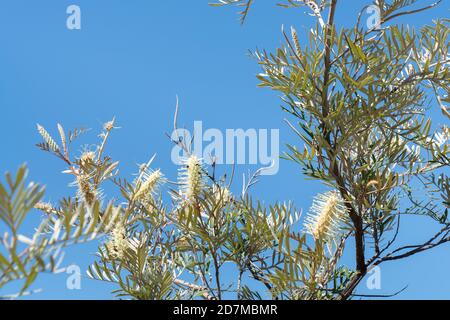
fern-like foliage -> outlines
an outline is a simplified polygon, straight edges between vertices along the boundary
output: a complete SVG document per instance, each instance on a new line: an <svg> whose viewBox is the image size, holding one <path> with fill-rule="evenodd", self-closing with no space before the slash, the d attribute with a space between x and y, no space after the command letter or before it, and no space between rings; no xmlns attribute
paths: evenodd
<svg viewBox="0 0 450 320"><path fill-rule="evenodd" d="M1 236L0 259L0 289L4 297L13 296L19 296L25 294L40 272L53 272L57 271L62 259L62 248L73 244L92 240L111 229L115 222L119 217L120 210L111 206L101 209L98 202L91 207L83 206L74 207L68 206L56 209L47 204L40 202L44 194L44 188L34 183L26 184L27 170L23 165L14 177L7 172L5 184L0 183L0 222L4 231ZM31 235L21 232L25 229L24 225L28 215L35 209L47 210L47 215ZM2 288L14 281L19 281L21 285L20 292L4 294Z"/></svg>

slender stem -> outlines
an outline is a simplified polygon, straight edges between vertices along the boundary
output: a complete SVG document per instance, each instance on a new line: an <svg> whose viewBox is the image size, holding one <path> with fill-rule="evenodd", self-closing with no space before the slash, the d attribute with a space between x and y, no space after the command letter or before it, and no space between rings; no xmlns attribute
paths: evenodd
<svg viewBox="0 0 450 320"><path fill-rule="evenodd" d="M237 294L237 298L238 300L242 300L241 284L242 284L243 269L240 267L237 283L237 290L236 288Z"/></svg>
<svg viewBox="0 0 450 320"><path fill-rule="evenodd" d="M207 288L197 285L184 281L179 279L175 279L174 282L176 285L189 288L195 291L207 291ZM206 292L202 294L203 297L208 300L213 300L213 297L211 296Z"/></svg>
<svg viewBox="0 0 450 320"><path fill-rule="evenodd" d="M218 300L222 300L222 293L220 279L220 267L217 258L217 252L214 250L212 253L213 260L215 271L215 277L217 288L217 296Z"/></svg>
<svg viewBox="0 0 450 320"><path fill-rule="evenodd" d="M332 0L329 12L327 23L325 27L325 47L324 64L325 68L324 73L324 84L323 82L324 87L322 91L323 109L323 114L324 118L328 116L329 111L328 92L329 82L331 67L331 54L332 40L334 21L335 13L337 5L337 0Z"/></svg>

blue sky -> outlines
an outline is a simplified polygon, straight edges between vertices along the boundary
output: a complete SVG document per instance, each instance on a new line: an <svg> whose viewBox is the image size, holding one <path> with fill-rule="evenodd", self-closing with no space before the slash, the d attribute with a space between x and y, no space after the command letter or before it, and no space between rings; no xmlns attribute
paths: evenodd
<svg viewBox="0 0 450 320"><path fill-rule="evenodd" d="M73 192L68 186L70 180L61 173L64 164L33 147L39 140L35 123L40 123L54 133L57 121L69 129L80 127L92 128L91 132L80 140L80 147L72 151L81 152L81 145L96 142L96 134L103 123L115 116L121 129L114 132L108 151L116 159L121 161L121 174L126 177L136 171L136 164L147 161L150 156L156 153L155 165L175 178L176 168L170 160L171 143L164 134L171 131L176 95L180 98L181 112L179 124L190 128L195 120L202 120L204 128L280 129L280 148L285 151L284 144L297 142L282 120L288 115L279 110L280 101L276 93L257 88L256 75L259 71L257 63L248 57L248 49L262 48L273 49L282 44L281 25L296 27L300 34L306 34L314 20L301 9L288 10L275 6L276 1L257 1L244 27L237 22L236 8L214 8L207 5L207 1L89 0L1 0L0 5L0 93L2 152L0 171L14 170L25 161L29 166L31 179L48 185L46 199L54 201ZM447 271L450 266L450 247L446 246L403 261L382 265L382 291L368 291L363 284L359 292L373 294L389 294L409 286L398 298L450 298L450 278ZM324 190L319 184L304 180L297 166L286 161L281 161L278 175L264 177L251 193L269 204L278 200L291 200L306 212L315 194ZM66 274L40 276L35 287L45 290L31 298L48 299L75 298L110 299L111 286L83 278L82 290L66 290ZM422 218L410 218L399 241L420 241L437 228ZM64 265L77 264L84 268L94 259L95 244L68 248ZM355 20L357 11L370 1L347 0L345 10L338 10L338 22L345 24ZM414 21L403 21L418 26L438 17L448 17L449 3L445 1L440 8L414 16ZM82 30L66 29L66 8L73 3L81 7L82 14ZM239 174L234 187L238 191L242 180ZM240 167L237 172L241 173L250 168ZM33 216L30 226L39 219Z"/></svg>

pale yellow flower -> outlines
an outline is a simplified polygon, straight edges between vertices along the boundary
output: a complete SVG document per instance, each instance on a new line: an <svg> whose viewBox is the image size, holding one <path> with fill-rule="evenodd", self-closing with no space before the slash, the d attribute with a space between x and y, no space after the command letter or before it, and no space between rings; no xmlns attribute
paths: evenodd
<svg viewBox="0 0 450 320"><path fill-rule="evenodd" d="M190 202L191 201L195 200L195 198L199 196L204 186L204 180L202 162L197 156L193 155L183 161L183 165L180 170L178 179L180 184L180 195L182 199Z"/></svg>
<svg viewBox="0 0 450 320"><path fill-rule="evenodd" d="M137 192L136 190L135 199L138 200L142 200L152 195L155 191L157 187L161 182L163 178L163 174L162 173L159 169L152 172L148 172L146 171L142 176L141 181L138 181L137 184L139 186Z"/></svg>
<svg viewBox="0 0 450 320"><path fill-rule="evenodd" d="M122 223L117 223L111 232L109 241L106 244L107 249L113 258L118 259L123 259L126 252L130 247L130 242L127 236L126 229Z"/></svg>
<svg viewBox="0 0 450 320"><path fill-rule="evenodd" d="M97 197L97 193L91 185L89 176L85 174L79 174L77 177L76 183L78 187L78 196L85 201L86 204L90 206L94 203Z"/></svg>
<svg viewBox="0 0 450 320"><path fill-rule="evenodd" d="M306 230L317 240L322 240L327 241L331 240L337 236L341 222L342 222L346 211L343 200L335 190L324 194L317 195L314 200L309 214L306 219L305 226Z"/></svg>
<svg viewBox="0 0 450 320"><path fill-rule="evenodd" d="M95 152L91 151L84 151L80 158L80 162L84 165L88 164L86 163L91 163L95 161Z"/></svg>

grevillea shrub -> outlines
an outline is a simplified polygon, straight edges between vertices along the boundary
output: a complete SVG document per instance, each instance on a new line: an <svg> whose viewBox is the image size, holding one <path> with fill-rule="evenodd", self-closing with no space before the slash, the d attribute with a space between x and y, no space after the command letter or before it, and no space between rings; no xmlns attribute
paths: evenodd
<svg viewBox="0 0 450 320"><path fill-rule="evenodd" d="M115 120L105 124L97 146L81 154L73 155L69 147L81 131L66 132L61 125L57 125L57 140L42 125L37 128L43 140L39 147L61 159L67 166L65 173L71 175L77 192L56 203L42 202L43 189L35 185L25 186L26 168L21 168L15 178L7 174L5 183L0 185L0 220L7 232L2 237L0 252L0 288L13 281L24 281L19 295L25 293L40 271L55 271L60 249L69 244L103 238L88 273L91 278L114 283L116 296L137 299L262 299L351 299L361 281L371 269L388 261L400 260L450 242L450 223L448 219L450 192L448 172L450 131L444 122L449 120L449 19L441 19L419 29L396 24L397 18L412 15L440 5L442 1L432 4L411 0L376 1L377 22L368 27L362 25L360 15L352 28L339 27L335 22L340 10L345 10L345 2L336 0L310 1L287 0L286 7L307 9L317 20L303 44L294 26L288 34L283 29L284 45L273 53L257 50L253 55L263 70L258 76L261 86L270 88L282 96L283 109L291 118L286 122L299 138L286 147L285 158L298 164L308 178L320 181L328 189L316 197L308 213L303 217L290 203L278 203L268 206L256 201L249 193L259 174L250 177L242 192L236 193L228 178L216 176L215 165L209 166L193 154L182 138L174 141L188 154L179 168L178 181L169 181L168 174L152 166L152 160L136 168L136 175L129 179L118 174L119 163L107 155L107 143L115 128ZM401 222L413 215L425 216L439 226L437 233L428 235L427 241L399 245L396 237L408 227ZM44 221L32 237L24 237L19 231L25 217L34 207L42 212ZM248 16L254 0L222 0L217 5L243 5L242 22ZM106 195L104 183L113 184L119 196ZM342 260L344 252L353 258L354 264L345 265ZM442 117L431 117L433 107L442 110ZM345 247L350 240L354 245Z"/></svg>

